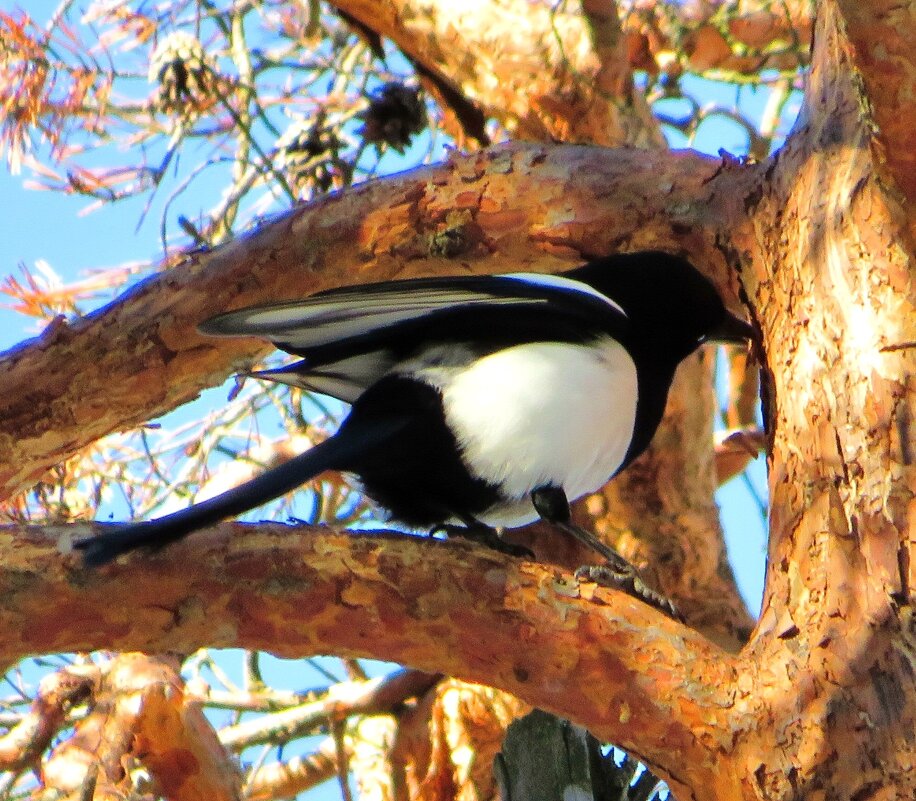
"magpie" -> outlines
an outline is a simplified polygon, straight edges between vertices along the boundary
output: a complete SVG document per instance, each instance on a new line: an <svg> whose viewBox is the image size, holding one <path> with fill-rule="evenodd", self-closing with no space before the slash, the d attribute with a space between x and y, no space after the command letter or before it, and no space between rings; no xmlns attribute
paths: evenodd
<svg viewBox="0 0 916 801"><path fill-rule="evenodd" d="M413 529L444 529L502 547L494 529L522 526L540 518L552 523L603 555L615 571L633 570L626 561L594 535L570 523L569 502L600 488L647 448L661 420L676 366L705 341L739 342L752 337L752 326L727 311L712 284L685 259L654 250L601 257L557 276L528 273L406 279L332 289L301 300L239 309L208 319L198 330L207 335L263 337L299 360L251 375L338 398L352 407L334 436L233 490L150 522L127 523L76 544L88 565L96 567L140 546L161 547L199 529L277 498L329 469L355 474L366 494L398 521Z"/></svg>

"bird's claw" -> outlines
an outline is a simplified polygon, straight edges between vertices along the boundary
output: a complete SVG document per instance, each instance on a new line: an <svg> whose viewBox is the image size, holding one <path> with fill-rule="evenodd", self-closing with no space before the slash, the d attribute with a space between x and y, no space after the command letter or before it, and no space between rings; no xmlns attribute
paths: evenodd
<svg viewBox="0 0 916 801"><path fill-rule="evenodd" d="M621 590L651 606L666 615L679 622L684 622L683 618L672 601L665 596L646 585L633 566L628 564L625 568L619 570L617 566L605 565L588 565L578 568L575 573L575 577L580 581L589 581L609 588Z"/></svg>

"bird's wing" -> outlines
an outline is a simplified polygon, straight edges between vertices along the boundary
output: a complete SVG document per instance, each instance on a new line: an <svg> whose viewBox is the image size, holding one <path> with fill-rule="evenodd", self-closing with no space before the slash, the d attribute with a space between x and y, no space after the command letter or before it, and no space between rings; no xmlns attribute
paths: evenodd
<svg viewBox="0 0 916 801"><path fill-rule="evenodd" d="M573 341L626 325L626 315L618 305L583 282L559 276L520 273L501 276L470 276L412 279L331 289L302 300L246 308L216 316L199 326L203 333L220 336L256 336L266 338L280 349L303 357L302 361L278 369L259 372L255 376L318 391L352 403L365 388L381 378L400 359L415 355L422 346L467 341L482 351L528 341L551 339Z"/></svg>
<svg viewBox="0 0 916 801"><path fill-rule="evenodd" d="M251 373L253 377L277 382L330 396L351 404L359 397L366 388L377 381L393 367L395 361L390 354L384 351L369 351L335 361L327 361L321 365L302 360L276 368L258 371Z"/></svg>

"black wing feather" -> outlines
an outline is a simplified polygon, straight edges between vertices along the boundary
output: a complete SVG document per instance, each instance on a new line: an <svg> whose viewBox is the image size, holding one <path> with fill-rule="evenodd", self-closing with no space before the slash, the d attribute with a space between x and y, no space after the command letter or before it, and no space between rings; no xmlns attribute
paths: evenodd
<svg viewBox="0 0 916 801"><path fill-rule="evenodd" d="M526 276L468 276L410 279L326 290L303 300L245 308L214 317L199 326L203 333L221 336L261 336L280 349L303 358L294 365L254 375L322 392L352 403L362 390L381 378L395 363L417 353L418 348L470 341L480 355L515 344L543 340L587 341L602 333L620 336L628 326L626 316L617 305L580 283L560 277Z"/></svg>

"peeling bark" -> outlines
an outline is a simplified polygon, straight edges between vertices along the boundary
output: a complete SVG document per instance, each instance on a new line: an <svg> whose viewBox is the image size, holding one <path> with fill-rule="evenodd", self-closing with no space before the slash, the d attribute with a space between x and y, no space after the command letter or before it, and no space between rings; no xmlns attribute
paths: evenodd
<svg viewBox="0 0 916 801"><path fill-rule="evenodd" d="M177 545L161 556L138 555L98 572L81 568L76 554L60 558L74 527L59 527L60 541L36 529L4 530L5 537L15 535L17 544L0 586L0 655L11 661L27 653L90 650L102 642L119 651L191 651L203 641L217 647L237 646L268 650L282 657L332 652L346 656L372 656L499 687L536 706L576 719L599 737L619 744L666 774L687 799L686 785L707 785L717 768L709 760L710 742L725 749L734 712L729 700L737 663L703 637L626 594L577 583L567 571L505 557L478 546L383 534L343 535L273 524L225 524Z"/></svg>
<svg viewBox="0 0 916 801"><path fill-rule="evenodd" d="M145 654L125 653L115 657L101 672L90 712L76 724L74 734L57 747L42 768L43 787L51 793L60 792L75 797L122 799L130 793L133 780L125 769L124 757L131 755L147 768L160 794L170 801L239 801L241 778L234 762L220 744L213 729L197 703L184 696L184 685L174 659L149 656Z"/></svg>
<svg viewBox="0 0 916 801"><path fill-rule="evenodd" d="M640 756L669 781L679 801L694 799L911 799L916 793L916 627L914 621L916 502L916 317L908 133L892 118L876 132L861 111L871 104L875 121L904 106L913 59L892 36L886 62L875 35L899 9L825 2L820 6L813 67L802 120L783 149L762 166L722 163L685 154L540 145L503 146L360 188L296 210L244 239L148 280L115 305L10 354L0 375L0 473L9 489L21 488L55 460L103 433L169 408L262 351L259 343L208 343L192 334L194 322L225 307L294 296L336 284L427 273L521 269L557 270L589 255L649 246L684 252L712 277L735 309L739 293L734 267L762 337L772 513L764 613L747 647L735 655L741 615L724 592L728 571L710 535L713 450L695 447L709 385L700 367L689 372L652 454L610 486L606 521L630 553L644 553L680 596L706 600L687 610L692 624L718 640L725 650L625 595L577 584L560 568L521 562L469 546L376 535L355 537L226 524L153 558L134 558L100 573L85 573L37 531L0 530L5 569L0 575L0 651L8 660L34 652L98 647L188 650L201 644L259 646L290 657L321 652L375 656L496 686L572 719ZM447 258L434 252L435 235L447 229L464 250ZM903 59L906 75L885 85L878 78L893 59Z"/></svg>
<svg viewBox="0 0 916 801"><path fill-rule="evenodd" d="M855 80L838 6L824 2L819 13L816 51L802 124L773 162L756 210L757 231L745 248L763 248L763 258L745 266L742 278L764 336L769 404L771 523L768 578L761 621L745 654L735 703L752 710L762 725L754 732L742 732L731 758L746 765L745 798L913 798L916 712L916 632L913 625L916 477L908 422L916 412L916 350L898 345L916 340L916 254L907 249L906 226L874 160L873 133L863 115L863 84Z"/></svg>
<svg viewBox="0 0 916 801"><path fill-rule="evenodd" d="M875 128L868 141L878 174L899 192L904 206L900 211L907 221L910 251L916 246L916 92L916 74L912 59L913 44L916 40L916 15L911 4L891 0L863 3L852 0L841 0L837 4L840 23L844 28L842 46L846 50L853 76L863 84L856 93L861 102L860 113Z"/></svg>
<svg viewBox="0 0 916 801"><path fill-rule="evenodd" d="M478 105L488 117L496 118L515 138L613 145L663 146L664 141L642 97L634 90L626 59L626 45L613 3L587 1L556 6L519 0L496 0L486 3L446 3L435 0L335 0L333 5L387 38L426 70L459 89L461 95Z"/></svg>

